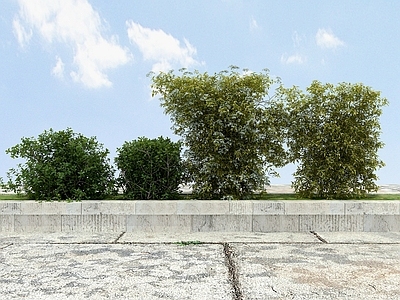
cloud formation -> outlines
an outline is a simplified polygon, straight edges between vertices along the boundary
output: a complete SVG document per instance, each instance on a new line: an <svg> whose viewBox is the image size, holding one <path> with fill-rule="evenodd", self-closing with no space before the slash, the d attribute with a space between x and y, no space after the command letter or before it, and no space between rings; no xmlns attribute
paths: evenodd
<svg viewBox="0 0 400 300"><path fill-rule="evenodd" d="M251 32L258 31L256 30L260 29L260 26L259 26L257 21L253 16L250 20L249 27Z"/></svg>
<svg viewBox="0 0 400 300"><path fill-rule="evenodd" d="M57 56L56 59L56 65L53 67L52 72L53 75L59 78L63 78L64 76L64 67L65 65L60 57Z"/></svg>
<svg viewBox="0 0 400 300"><path fill-rule="evenodd" d="M307 56L300 54L302 51L302 45L305 38L305 37L301 35L296 31L294 31L292 35L293 48L295 49L295 54L289 55L285 53L281 55L281 63L286 64L299 64L297 65L303 64L307 62Z"/></svg>
<svg viewBox="0 0 400 300"><path fill-rule="evenodd" d="M346 44L337 37L329 30L323 29L319 29L315 37L317 45L322 48L331 49L335 49L337 48L345 45Z"/></svg>
<svg viewBox="0 0 400 300"><path fill-rule="evenodd" d="M34 33L39 34L42 39L48 44L59 43L70 47L73 51L73 70L69 73L74 81L81 83L90 88L108 87L112 85L104 71L126 64L131 59L131 55L127 49L120 46L116 35L109 38L103 36L103 25L99 15L86 0L18 0L20 10L18 14L14 17L13 24L14 33L21 47L26 47L29 43ZM56 65L52 70L52 74L61 78L64 71L64 63L58 56Z"/></svg>
<svg viewBox="0 0 400 300"><path fill-rule="evenodd" d="M288 56L287 54L283 54L281 57L281 62L285 64L302 64L306 62L306 58L300 55L301 54L296 54Z"/></svg>
<svg viewBox="0 0 400 300"><path fill-rule="evenodd" d="M144 60L153 62L152 72L168 71L173 68L173 66L186 68L200 64L195 58L194 58L197 52L196 48L190 44L188 40L184 39L183 46L180 41L162 30L157 30L144 27L133 21L126 21L127 26L128 36L132 44L136 45L139 49L143 56Z"/></svg>

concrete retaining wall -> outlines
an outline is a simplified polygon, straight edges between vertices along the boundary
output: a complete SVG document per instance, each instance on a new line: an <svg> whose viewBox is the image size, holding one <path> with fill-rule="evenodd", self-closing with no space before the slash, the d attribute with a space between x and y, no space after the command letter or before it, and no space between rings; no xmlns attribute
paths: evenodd
<svg viewBox="0 0 400 300"><path fill-rule="evenodd" d="M0 232L105 232L109 231L116 232L213 232L217 231L226 232L291 232L314 231L325 232L334 231L379 232L400 231L400 201L243 201L212 201L198 200L184 201L86 201L69 203L65 202L5 201L0 201Z"/></svg>

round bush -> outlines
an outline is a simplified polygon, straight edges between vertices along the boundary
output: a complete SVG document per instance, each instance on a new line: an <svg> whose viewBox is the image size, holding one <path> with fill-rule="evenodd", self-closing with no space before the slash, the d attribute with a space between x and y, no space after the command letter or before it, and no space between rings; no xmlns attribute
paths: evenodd
<svg viewBox="0 0 400 300"><path fill-rule="evenodd" d="M124 191L125 197L133 199L144 199L142 200L152 199L156 200L161 199L172 199L177 197L179 186L182 180L183 168L180 155L181 149L181 145L179 142L175 143L167 138L160 137L156 139L150 139L143 137L129 142L125 142L122 147L117 149L118 154L115 161L120 173L118 180L119 185Z"/></svg>
<svg viewBox="0 0 400 300"><path fill-rule="evenodd" d="M98 143L94 137L88 138L80 134L74 133L71 128L56 132L51 129L39 135L37 139L33 138L22 138L20 144L6 150L6 153L10 154L12 158L22 158L27 160L24 164L18 164L17 169L11 169L8 173L8 186L17 193L27 193L29 198L39 200L71 200L94 199L103 199L115 190L114 170L107 157L109 153L108 149L103 149L103 145Z"/></svg>

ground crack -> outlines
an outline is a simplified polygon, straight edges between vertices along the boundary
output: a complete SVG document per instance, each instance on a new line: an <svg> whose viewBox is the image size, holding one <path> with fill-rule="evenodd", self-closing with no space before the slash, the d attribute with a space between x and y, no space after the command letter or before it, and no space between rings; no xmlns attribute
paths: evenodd
<svg viewBox="0 0 400 300"><path fill-rule="evenodd" d="M310 231L310 233L311 233L319 240L323 243L328 243L328 242L314 231Z"/></svg>
<svg viewBox="0 0 400 300"><path fill-rule="evenodd" d="M126 232L122 232L113 242L113 244L117 243L119 240Z"/></svg>
<svg viewBox="0 0 400 300"><path fill-rule="evenodd" d="M238 269L236 263L234 259L235 254L232 248L228 243L224 243L223 245L225 257L225 262L228 268L228 270L229 280L232 286L233 290L233 299L236 300L243 300L243 295L240 287Z"/></svg>
<svg viewBox="0 0 400 300"><path fill-rule="evenodd" d="M11 244L8 244L4 246L0 247L0 249L4 249L8 247L13 245L13 243L9 243Z"/></svg>

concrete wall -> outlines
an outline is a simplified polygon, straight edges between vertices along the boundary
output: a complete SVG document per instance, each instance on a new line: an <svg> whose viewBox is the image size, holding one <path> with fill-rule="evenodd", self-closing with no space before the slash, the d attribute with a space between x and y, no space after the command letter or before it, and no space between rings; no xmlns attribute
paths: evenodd
<svg viewBox="0 0 400 300"><path fill-rule="evenodd" d="M400 201L246 201L218 201L192 200L186 201L86 201L69 203L65 202L5 201L0 201L0 232L103 232L109 231L116 232L204 232L220 231L225 232L239 231L244 232L271 232L332 231L379 232L400 231Z"/></svg>

